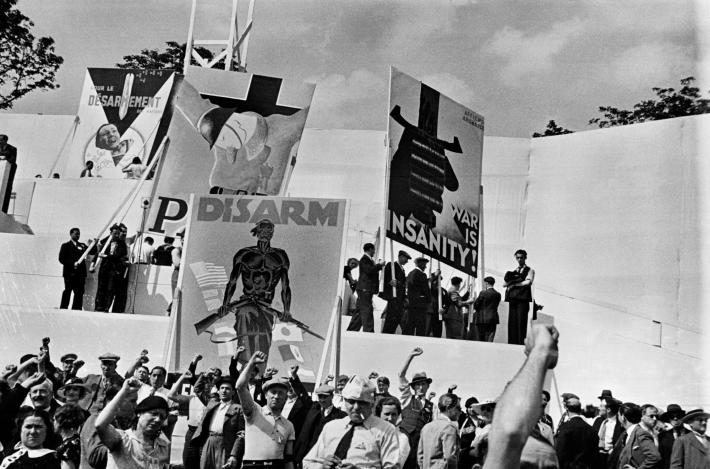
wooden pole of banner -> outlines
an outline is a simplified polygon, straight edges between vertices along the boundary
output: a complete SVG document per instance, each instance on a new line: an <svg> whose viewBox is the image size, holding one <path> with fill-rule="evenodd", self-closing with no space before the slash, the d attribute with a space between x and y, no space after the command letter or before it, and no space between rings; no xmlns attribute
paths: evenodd
<svg viewBox="0 0 710 469"><path fill-rule="evenodd" d="M51 178L54 172L64 150L69 140L70 135L74 135L78 126L80 119L78 115L76 115L72 126L67 134L53 163L50 169L47 174L46 178Z"/></svg>
<svg viewBox="0 0 710 469"><path fill-rule="evenodd" d="M396 281L395 267L395 263L398 259L398 256L395 256L393 240L390 238L389 242L390 246L391 258L391 280ZM392 291L392 298L396 298L397 294L396 289L396 285L393 284L391 287Z"/></svg>
<svg viewBox="0 0 710 469"><path fill-rule="evenodd" d="M442 286L441 262L437 258L437 301L438 309L437 313L438 315L439 321L443 321L442 306L443 308L442 297Z"/></svg>
<svg viewBox="0 0 710 469"><path fill-rule="evenodd" d="M486 276L485 271L484 242L484 200L483 187L481 184L479 192L479 216L478 247L478 252L479 264L480 268L478 273L478 277L480 281L482 291L482 279Z"/></svg>

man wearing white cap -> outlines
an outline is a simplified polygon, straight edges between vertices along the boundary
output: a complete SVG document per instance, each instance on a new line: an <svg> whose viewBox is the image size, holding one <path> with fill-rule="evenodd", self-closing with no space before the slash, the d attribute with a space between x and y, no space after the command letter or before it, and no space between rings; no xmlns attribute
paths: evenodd
<svg viewBox="0 0 710 469"><path fill-rule="evenodd" d="M306 456L303 462L304 469L355 469L378 468L400 469L399 456L399 445L397 429L389 423L373 415L374 397L375 389L367 379L354 375L342 391L348 415L344 418L332 421L326 424L315 445Z"/></svg>

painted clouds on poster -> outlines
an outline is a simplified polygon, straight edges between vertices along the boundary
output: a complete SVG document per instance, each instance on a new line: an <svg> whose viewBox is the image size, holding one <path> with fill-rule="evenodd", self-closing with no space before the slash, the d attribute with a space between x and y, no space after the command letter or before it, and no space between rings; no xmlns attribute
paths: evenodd
<svg viewBox="0 0 710 469"><path fill-rule="evenodd" d="M225 369L237 344L248 347L243 360L254 350L269 350L269 365L285 370L292 364L299 363L304 370L313 371L317 368L325 341L317 336L324 337L337 294L346 202L340 200L211 195L194 197L183 262L181 286L182 298L178 345L178 367L184 367L194 354L199 352L210 362L219 362Z"/></svg>
<svg viewBox="0 0 710 469"><path fill-rule="evenodd" d="M387 236L394 240L469 274L476 276L480 206L481 161L483 140L483 117L448 98L432 88L393 68L391 80L389 134L391 152L387 200Z"/></svg>

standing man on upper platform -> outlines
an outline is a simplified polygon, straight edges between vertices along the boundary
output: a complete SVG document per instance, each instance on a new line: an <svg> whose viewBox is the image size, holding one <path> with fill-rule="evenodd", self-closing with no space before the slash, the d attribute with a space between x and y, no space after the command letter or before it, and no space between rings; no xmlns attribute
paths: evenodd
<svg viewBox="0 0 710 469"><path fill-rule="evenodd" d="M375 261L373 257L376 251L373 243L365 243L363 247L364 253L359 262L359 277L357 283L356 290L358 296L356 310L348 327L348 331L358 331L362 325L363 332L374 332L373 303L373 295L379 291L379 271L385 266L383 261Z"/></svg>
<svg viewBox="0 0 710 469"><path fill-rule="evenodd" d="M518 267L515 270L506 272L504 279L506 288L505 301L509 303L508 336L508 343L523 345L527 332L528 315L530 308L530 304L533 300L532 295L532 286L536 272L526 264L527 254L526 250L520 249L515 252L515 258L518 263Z"/></svg>
<svg viewBox="0 0 710 469"><path fill-rule="evenodd" d="M2 198L2 207L1 211L7 213L8 211L10 198L11 196L13 183L17 166L16 162L17 154L17 148L7 143L8 139L7 135L0 134L0 161L6 161L10 166L7 186L5 194L0 194Z"/></svg>
<svg viewBox="0 0 710 469"><path fill-rule="evenodd" d="M67 309L69 305L69 301L72 293L74 294L72 305L72 309L81 311L83 303L84 287L87 274L86 266L84 261L79 262L79 260L86 251L87 247L84 243L79 242L80 236L80 229L75 227L70 229L70 240L62 244L59 253L58 260L63 265L62 274L64 281L64 290L62 294L60 305L60 309Z"/></svg>

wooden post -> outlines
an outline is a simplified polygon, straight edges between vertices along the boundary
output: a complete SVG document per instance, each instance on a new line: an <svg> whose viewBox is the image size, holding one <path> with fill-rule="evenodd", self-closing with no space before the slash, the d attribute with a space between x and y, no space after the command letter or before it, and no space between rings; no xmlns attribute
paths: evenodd
<svg viewBox="0 0 710 469"><path fill-rule="evenodd" d="M438 311L437 313L440 321L444 320L443 319L443 315L442 310L443 306L442 299L442 285L441 264L440 260L437 260L437 273L438 271L437 280L437 285L438 307Z"/></svg>
<svg viewBox="0 0 710 469"><path fill-rule="evenodd" d="M396 281L395 267L395 263L398 259L398 256L395 256L394 249L393 241L391 238L389 241L390 246L391 258L391 279ZM392 291L392 298L396 298L397 294L395 285L391 285Z"/></svg>

